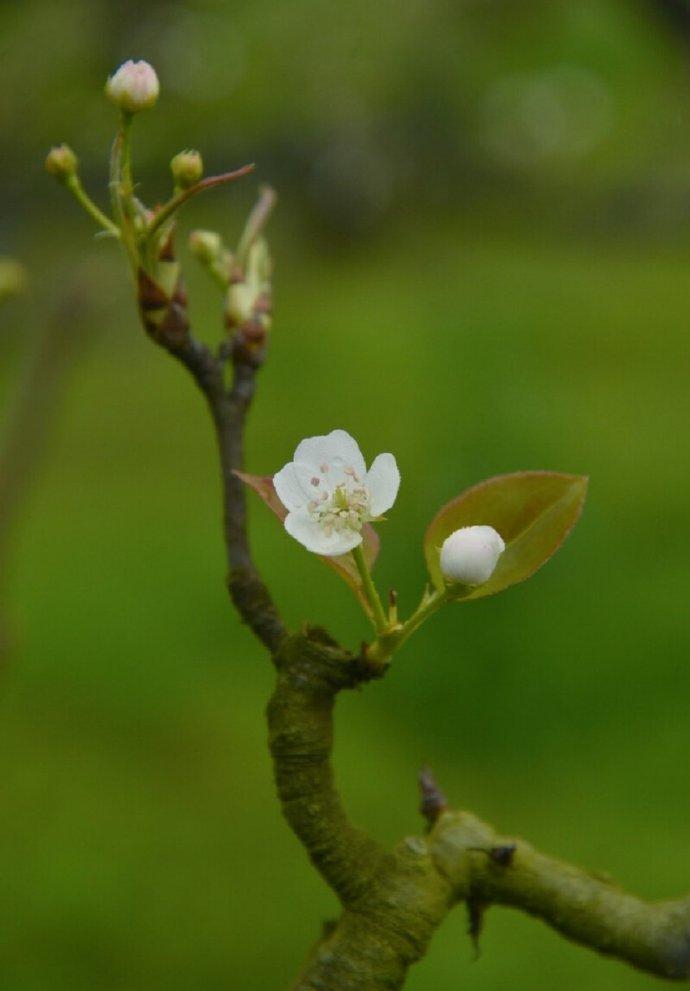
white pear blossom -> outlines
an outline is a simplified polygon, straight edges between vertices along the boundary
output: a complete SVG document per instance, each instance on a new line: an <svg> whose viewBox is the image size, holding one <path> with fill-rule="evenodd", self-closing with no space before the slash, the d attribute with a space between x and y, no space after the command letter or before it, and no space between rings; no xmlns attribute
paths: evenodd
<svg viewBox="0 0 690 991"><path fill-rule="evenodd" d="M453 532L443 543L440 553L440 567L443 574L448 580L474 586L486 583L494 571L499 558L505 549L504 540L492 526L476 525L461 528Z"/></svg>
<svg viewBox="0 0 690 991"><path fill-rule="evenodd" d="M368 521L378 518L395 504L401 478L394 457L391 453L378 454L368 472L362 454L355 440L345 430L335 430L327 435L307 438L298 445L293 460L273 477L275 491L288 512L284 524L287 532L312 552L327 556L337 556L350 551L362 542L362 528Z"/></svg>
<svg viewBox="0 0 690 991"><path fill-rule="evenodd" d="M105 91L110 100L123 110L129 113L135 113L151 107L156 103L159 93L159 83L157 75L153 67L147 62L143 60L139 61L128 60L122 64L108 80L106 84Z"/></svg>

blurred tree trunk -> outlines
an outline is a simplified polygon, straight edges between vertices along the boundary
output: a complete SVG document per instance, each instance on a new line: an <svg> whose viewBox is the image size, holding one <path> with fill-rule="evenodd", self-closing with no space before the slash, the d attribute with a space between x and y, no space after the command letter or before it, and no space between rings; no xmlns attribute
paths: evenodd
<svg viewBox="0 0 690 991"><path fill-rule="evenodd" d="M652 8L656 10L661 16L662 20L666 22L669 27L673 28L675 33L682 37L682 41L690 41L690 4L685 0L652 0Z"/></svg>

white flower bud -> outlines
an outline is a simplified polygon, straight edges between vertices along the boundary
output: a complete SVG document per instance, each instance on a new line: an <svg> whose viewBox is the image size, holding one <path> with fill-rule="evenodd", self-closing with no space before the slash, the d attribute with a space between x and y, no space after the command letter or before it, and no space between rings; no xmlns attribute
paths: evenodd
<svg viewBox="0 0 690 991"><path fill-rule="evenodd" d="M122 110L132 114L151 107L156 103L159 93L159 82L155 71L149 63L143 60L136 62L129 60L120 66L108 80L105 89L106 94L111 101Z"/></svg>
<svg viewBox="0 0 690 991"><path fill-rule="evenodd" d="M452 533L443 543L440 554L440 569L447 580L474 586L483 584L491 577L500 556L505 549L505 542L493 527L484 525L464 527Z"/></svg>

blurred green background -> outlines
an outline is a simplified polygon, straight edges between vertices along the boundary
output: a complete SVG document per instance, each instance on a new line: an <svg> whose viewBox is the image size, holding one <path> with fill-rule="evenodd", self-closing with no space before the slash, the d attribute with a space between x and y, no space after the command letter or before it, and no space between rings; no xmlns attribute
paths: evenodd
<svg viewBox="0 0 690 991"><path fill-rule="evenodd" d="M273 794L262 714L272 675L262 652L236 621L224 593L215 451L204 407L184 375L139 329L122 259L41 169L47 146L66 139L79 152L85 184L105 205L106 157L115 117L101 95L106 74L127 56L146 57L159 69L163 91L157 109L136 121L135 152L142 195L151 202L167 196L167 161L184 146L200 147L210 172L256 160L258 176L189 206L184 223L236 232L261 180L271 180L282 198L270 232L276 267L276 329L249 435L249 470L276 471L302 437L343 426L358 438L369 460L382 449L395 452L404 478L399 500L384 529L379 584L399 588L404 610L414 606L424 580L421 533L439 505L482 477L526 467L590 473L590 498L583 520L560 553L533 580L494 599L448 609L403 649L386 681L342 701L338 715L337 770L352 816L386 843L420 830L415 779L420 762L431 762L450 798L553 853L608 872L650 899L689 891L689 523L690 11L684 0L466 0L118 3L29 0L0 6L0 112L3 170L0 252L16 254L30 269L32 294L3 308L0 389L8 406L33 339L75 282L89 300L72 318L84 344L17 536L9 579L17 645L0 682L0 972L4 991L175 991L285 988L335 904L282 821ZM493 909L474 963L461 909L451 916L408 982L411 990L651 989L657 981L583 951L518 913ZM289 622L320 620L354 647L368 630L349 591L289 538L257 501L251 506L256 555ZM220 301L186 257L193 316L200 335L220 338Z"/></svg>

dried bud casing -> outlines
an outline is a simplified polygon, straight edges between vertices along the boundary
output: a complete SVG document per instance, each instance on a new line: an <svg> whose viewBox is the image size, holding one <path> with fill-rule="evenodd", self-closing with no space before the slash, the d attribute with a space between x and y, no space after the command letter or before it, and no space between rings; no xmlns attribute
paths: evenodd
<svg viewBox="0 0 690 991"><path fill-rule="evenodd" d="M175 185L184 190L196 184L203 177L203 162L201 154L197 150L190 149L181 152L174 156L170 164Z"/></svg>
<svg viewBox="0 0 690 991"><path fill-rule="evenodd" d="M122 110L132 114L150 108L155 105L159 94L159 82L156 72L148 62L128 60L119 67L106 83L105 92L109 99Z"/></svg>
<svg viewBox="0 0 690 991"><path fill-rule="evenodd" d="M64 182L76 174L78 166L78 160L76 155L70 147L64 143L50 149L45 161L45 168L48 173L56 177L59 181Z"/></svg>

